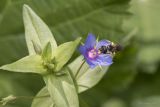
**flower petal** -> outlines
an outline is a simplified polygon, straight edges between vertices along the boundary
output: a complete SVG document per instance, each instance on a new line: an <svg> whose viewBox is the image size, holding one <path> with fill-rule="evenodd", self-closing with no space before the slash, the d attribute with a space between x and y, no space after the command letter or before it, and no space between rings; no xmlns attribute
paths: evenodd
<svg viewBox="0 0 160 107"><path fill-rule="evenodd" d="M111 44L111 42L107 40L103 40L99 41L96 45L97 50L98 49L102 46L107 46Z"/></svg>
<svg viewBox="0 0 160 107"><path fill-rule="evenodd" d="M87 50L86 47L81 45L79 48L80 53L84 55L85 54Z"/></svg>
<svg viewBox="0 0 160 107"><path fill-rule="evenodd" d="M93 69L93 68L97 66L98 65L94 63L90 60L86 58L85 57L87 64L88 62L89 67Z"/></svg>
<svg viewBox="0 0 160 107"><path fill-rule="evenodd" d="M93 48L94 47L96 43L96 39L94 35L90 33L89 33L85 42L85 47L89 49L89 48Z"/></svg>
<svg viewBox="0 0 160 107"><path fill-rule="evenodd" d="M106 66L108 66L112 64L113 62L112 63L112 59L111 55L105 54L100 54L102 55L98 55L100 56L96 59L99 65Z"/></svg>

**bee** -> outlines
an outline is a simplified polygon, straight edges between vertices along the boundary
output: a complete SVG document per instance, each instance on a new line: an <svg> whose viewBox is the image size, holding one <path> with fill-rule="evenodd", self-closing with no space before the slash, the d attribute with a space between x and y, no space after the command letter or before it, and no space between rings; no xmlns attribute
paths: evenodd
<svg viewBox="0 0 160 107"><path fill-rule="evenodd" d="M117 44L114 44L113 41L110 45L106 46L102 46L99 48L99 52L105 54L114 54L122 50L123 49L121 45Z"/></svg>

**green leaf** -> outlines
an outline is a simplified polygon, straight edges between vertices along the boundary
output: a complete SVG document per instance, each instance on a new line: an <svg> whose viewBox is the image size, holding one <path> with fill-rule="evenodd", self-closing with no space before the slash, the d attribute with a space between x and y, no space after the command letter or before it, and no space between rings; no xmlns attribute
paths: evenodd
<svg viewBox="0 0 160 107"><path fill-rule="evenodd" d="M38 17L29 6L25 5L23 7L23 19L25 27L25 35L28 48L29 52L29 54L33 54L37 53L35 49L35 47L40 46L42 50L43 50L47 43L49 42L51 43L52 51L57 47L56 41L55 40L51 32L48 27L39 17L39 15ZM32 46L36 44L38 46Z"/></svg>
<svg viewBox="0 0 160 107"><path fill-rule="evenodd" d="M156 41L156 43L159 39L160 41L160 35L159 37L160 32L159 27L160 29L160 24L156 22L159 22L160 14L158 10L160 9L160 6L158 5L160 2L160 1L155 0L147 1L148 0L144 1L134 0L130 3L132 4L131 7L130 11L135 15L134 18L134 20L130 23L134 23L137 27L138 26L140 30L139 31L140 36L139 37L143 42ZM149 13L151 14L148 14Z"/></svg>
<svg viewBox="0 0 160 107"><path fill-rule="evenodd" d="M130 94L134 92L128 92L128 94L126 94L128 90L129 86L131 86L136 78L137 74L137 61L136 56L137 50L138 52L136 45L135 47L135 42L131 44L133 45L126 46L123 51L119 53L117 53L113 60L114 62L109 68L106 74L98 84L93 88L81 94L80 95L79 97L85 101L91 107L97 107L100 105L104 104L104 101L114 98L119 98L127 102L130 97L128 98L126 98ZM132 90L132 89L134 86L130 89ZM138 94L136 93L136 95L140 95ZM151 82L150 78L149 81ZM144 86L142 85L141 85L142 87ZM93 97L90 97L91 96ZM125 97L125 100L124 98Z"/></svg>
<svg viewBox="0 0 160 107"><path fill-rule="evenodd" d="M131 5L130 11L134 14L134 18L133 16L129 21L128 19L128 24L126 28L131 28L129 27L134 26L138 27L139 31L138 29L137 37L139 42L139 54L137 59L138 59L139 64L139 68L143 69L144 72L153 74L154 73L157 71L158 66L157 66L160 60L160 48L159 50L160 42L160 29L159 31L160 25L159 23L160 15L159 11L160 7L158 4L160 3L160 1L156 0L132 0Z"/></svg>
<svg viewBox="0 0 160 107"><path fill-rule="evenodd" d="M49 41L43 50L42 53L42 59L47 62L51 60L52 56L52 50L51 43Z"/></svg>
<svg viewBox="0 0 160 107"><path fill-rule="evenodd" d="M30 55L32 56L27 56L13 63L5 65L1 67L0 68L0 69L16 72L28 73L32 73L45 74L46 72L46 71L43 66L43 64L42 66L43 62L41 58L41 56L37 55Z"/></svg>
<svg viewBox="0 0 160 107"><path fill-rule="evenodd" d="M45 87L41 89L35 97L32 103L32 106L30 107L45 107L43 106L48 107L54 107L54 106L53 102L49 96L49 94L47 88L48 87ZM84 100L83 102L83 99L80 99L80 107L88 107L90 106L86 104Z"/></svg>
<svg viewBox="0 0 160 107"><path fill-rule="evenodd" d="M89 64L84 63L83 56L79 56L77 59L70 64L69 65L66 70L67 70L71 73L72 77L73 79L74 77L74 80L75 84L77 89L78 87L78 93L84 92L85 91L91 88L97 84L102 78L107 71L108 67L101 67L103 68L97 67L93 69L90 69L88 65ZM58 81L58 77L56 80L55 79L51 81L57 81ZM47 92L49 91L45 88L42 89L45 90ZM45 100L44 98L44 101L48 99L47 97ZM54 89L49 89L52 90Z"/></svg>
<svg viewBox="0 0 160 107"><path fill-rule="evenodd" d="M66 71L66 75L58 76L54 75L50 75L44 76L44 79L47 86L47 88L51 96L52 101L54 101L54 105L57 107L79 107L78 95L77 94L76 89L73 82L72 78L71 78L69 73L67 72L69 71Z"/></svg>
<svg viewBox="0 0 160 107"><path fill-rule="evenodd" d="M58 47L54 52L53 55L54 62L56 65L55 71L59 71L69 60L72 56L75 50L76 50L79 43L81 39L82 38L79 38L74 41L68 42L67 42L59 46Z"/></svg>
<svg viewBox="0 0 160 107"><path fill-rule="evenodd" d="M71 72L72 72L76 82L78 86L78 92L80 93L87 90L87 89L91 88L97 84L102 78L107 71L107 70L109 66L104 67L100 68L98 65L97 67L93 69L89 68L89 65L85 62L84 64L84 61L83 56L80 56L68 66L70 71Z"/></svg>
<svg viewBox="0 0 160 107"><path fill-rule="evenodd" d="M32 43L34 50L36 53L37 54L41 55L42 53L42 49L40 45L36 42L32 40Z"/></svg>
<svg viewBox="0 0 160 107"><path fill-rule="evenodd" d="M40 90L40 91L35 97L32 103L31 107L53 107L54 103L53 105L53 102L49 96L50 96L46 87Z"/></svg>
<svg viewBox="0 0 160 107"><path fill-rule="evenodd" d="M95 0L88 0L90 1L82 0L78 1L72 0L69 1L63 0L60 3L59 0L52 1L54 0L33 0L35 1L29 0L1 0L0 5L2 5L2 9L0 12L0 51L4 53L0 55L0 64L9 63L25 55L26 55L27 51L25 49L26 44L24 39L24 35L22 15L22 11L21 11L24 4L26 4L30 6L47 24L51 30L53 33L54 31L54 36L58 42L58 43L62 43L67 41L72 40L77 37L82 36L85 38L89 31L100 36L100 40L103 37L107 38L107 39L119 42L125 35L121 28L122 23L125 18L124 16L130 16L127 14L128 4L129 0L105 0L101 1ZM18 51L13 49L15 46ZM47 40L48 36L49 35L45 35ZM28 14L28 8L27 10L26 8L27 12ZM7 48L3 48L7 46ZM12 53L12 55L10 54L8 53ZM30 17L27 18L31 19ZM30 44L32 44L31 41ZM6 42L9 41L11 42Z"/></svg>
<svg viewBox="0 0 160 107"><path fill-rule="evenodd" d="M68 41L73 40L73 38L77 38L79 36L83 36L84 39L89 31L95 34L100 35L100 39L103 37L112 41L119 42L125 35L121 28L122 23L126 16L128 16L127 12L128 6L129 8L128 2L131 0L101 0L103 1L97 0L72 0L68 1L64 0L10 0L0 0L0 5L2 5L0 12L0 53L1 51L0 58L0 64L10 63L26 55L27 55L25 39L23 27L22 16L21 17L22 11L22 7L24 3L28 4L47 24L50 28L59 44ZM40 78L35 80L34 76L28 80L28 75L20 73L8 74L8 72L1 72L0 75L3 76L5 81L3 82L1 77L3 86L1 86L1 95L7 95L13 93L7 90L11 90L17 92L15 95L25 95L33 96L38 89L44 85ZM22 105L14 104L8 106L10 107L25 107L29 104L28 100L26 101L21 101ZM28 93L21 92L21 94L19 94L20 88L28 92ZM120 66L116 73L123 70ZM19 87L15 89L15 84L18 83ZM8 81L8 85L4 82ZM101 94L105 95L105 91ZM24 83L28 84L27 87ZM15 82L12 80L18 80ZM97 99L95 102L98 103ZM21 78L26 78L24 80ZM34 85L32 84L34 80ZM18 77L17 79L17 75L19 75ZM104 83L103 85L105 85L105 81ZM4 93L3 88L5 91ZM4 3L1 2L4 1ZM13 79L8 79L11 78ZM93 107L95 106L90 106Z"/></svg>

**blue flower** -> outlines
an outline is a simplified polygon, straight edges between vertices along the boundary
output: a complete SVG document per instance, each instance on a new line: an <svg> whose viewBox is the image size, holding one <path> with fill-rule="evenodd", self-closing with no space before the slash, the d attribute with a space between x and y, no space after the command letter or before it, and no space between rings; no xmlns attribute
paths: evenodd
<svg viewBox="0 0 160 107"><path fill-rule="evenodd" d="M88 34L88 36L85 42L85 44L80 46L79 49L80 52L84 57L87 63L89 64L90 68L93 68L97 66L97 65L102 66L108 66L112 64L113 62L112 63L112 58L111 54L105 54L101 53L99 49L103 46L108 46L112 43L111 42L106 40L102 40L98 42L96 42L96 39L94 35L92 34Z"/></svg>

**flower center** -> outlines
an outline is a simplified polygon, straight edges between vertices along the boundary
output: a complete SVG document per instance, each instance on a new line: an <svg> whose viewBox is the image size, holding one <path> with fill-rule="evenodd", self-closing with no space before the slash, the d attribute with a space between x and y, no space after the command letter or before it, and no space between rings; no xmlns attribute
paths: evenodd
<svg viewBox="0 0 160 107"><path fill-rule="evenodd" d="M96 58L98 55L98 51L95 49L90 49L92 50L88 51L88 57L92 59Z"/></svg>

